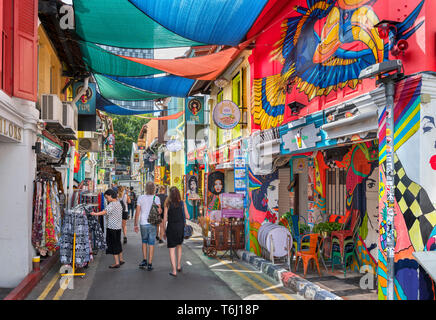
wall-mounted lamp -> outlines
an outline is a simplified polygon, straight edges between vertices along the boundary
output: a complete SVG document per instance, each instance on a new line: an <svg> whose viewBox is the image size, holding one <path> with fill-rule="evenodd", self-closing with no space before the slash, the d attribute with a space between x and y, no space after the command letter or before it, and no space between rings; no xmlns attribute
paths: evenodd
<svg viewBox="0 0 436 320"><path fill-rule="evenodd" d="M41 142L36 142L34 146L32 146L32 149L35 150L35 154L37 154L41 153Z"/></svg>
<svg viewBox="0 0 436 320"><path fill-rule="evenodd" d="M290 103L289 102L288 106L291 110L291 115L296 116L294 115L298 115L301 109L305 107L306 106L298 102L294 101Z"/></svg>
<svg viewBox="0 0 436 320"><path fill-rule="evenodd" d="M225 87L230 83L229 80L228 80L224 78L218 78L220 79L216 79L214 82L215 85L220 88L224 88Z"/></svg>

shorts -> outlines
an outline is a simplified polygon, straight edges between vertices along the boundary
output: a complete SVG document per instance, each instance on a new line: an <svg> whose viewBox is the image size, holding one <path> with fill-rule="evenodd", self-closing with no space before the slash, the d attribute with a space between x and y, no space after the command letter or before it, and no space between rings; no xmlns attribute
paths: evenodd
<svg viewBox="0 0 436 320"><path fill-rule="evenodd" d="M129 215L128 211L124 211L122 214L122 219L124 220L128 220L129 219Z"/></svg>
<svg viewBox="0 0 436 320"><path fill-rule="evenodd" d="M156 233L157 233L156 226L154 225L148 224L146 225L140 225L140 227L142 242L143 244L154 245L155 245Z"/></svg>

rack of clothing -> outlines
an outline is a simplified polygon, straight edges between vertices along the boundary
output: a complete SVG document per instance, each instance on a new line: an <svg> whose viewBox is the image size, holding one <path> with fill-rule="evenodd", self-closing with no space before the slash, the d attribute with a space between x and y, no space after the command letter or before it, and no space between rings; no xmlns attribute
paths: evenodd
<svg viewBox="0 0 436 320"><path fill-rule="evenodd" d="M93 256L100 250L106 250L106 243L103 231L96 216L92 216L90 213L96 209L97 205L95 204L90 204L84 203L77 205L71 209L66 211L63 222L60 243L60 262L64 265L74 265L79 268L87 267L89 263L93 260Z"/></svg>
<svg viewBox="0 0 436 320"><path fill-rule="evenodd" d="M59 249L59 241L61 230L63 208L61 206L61 201L59 196L58 185L55 174L44 172L40 172L34 182L33 208L32 227L32 244L39 254L41 256L50 256Z"/></svg>

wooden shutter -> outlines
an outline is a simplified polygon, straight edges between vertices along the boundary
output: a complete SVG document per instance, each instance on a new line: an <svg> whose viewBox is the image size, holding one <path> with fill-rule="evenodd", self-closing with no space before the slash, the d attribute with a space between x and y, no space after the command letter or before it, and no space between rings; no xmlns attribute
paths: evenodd
<svg viewBox="0 0 436 320"><path fill-rule="evenodd" d="M13 95L27 100L36 101L37 97L37 48L38 0L21 0L19 1L14 1L14 82Z"/></svg>
<svg viewBox="0 0 436 320"><path fill-rule="evenodd" d="M6 0L2 2L2 27L1 31L2 49L2 70L1 87L8 95L12 96L13 86L13 20L13 0Z"/></svg>
<svg viewBox="0 0 436 320"><path fill-rule="evenodd" d="M291 172L290 167L285 167L283 168L279 168L279 215L280 217L285 214L285 213L290 211L290 197L289 192L287 189L291 179Z"/></svg>

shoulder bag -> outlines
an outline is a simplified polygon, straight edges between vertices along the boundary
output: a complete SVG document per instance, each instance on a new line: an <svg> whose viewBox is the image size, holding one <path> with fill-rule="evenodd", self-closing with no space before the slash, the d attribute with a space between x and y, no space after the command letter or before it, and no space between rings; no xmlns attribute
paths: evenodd
<svg viewBox="0 0 436 320"><path fill-rule="evenodd" d="M184 204L182 201L182 209L184 221L184 239L188 239L192 236L193 232L193 230L192 226L188 225L186 222L186 217L184 209Z"/></svg>
<svg viewBox="0 0 436 320"><path fill-rule="evenodd" d="M154 202L155 196L153 197L153 201L148 218L147 222L153 225L159 225L162 221L162 216L159 214L158 207Z"/></svg>

